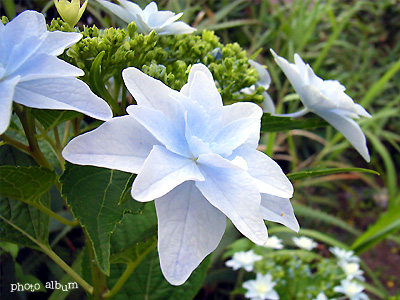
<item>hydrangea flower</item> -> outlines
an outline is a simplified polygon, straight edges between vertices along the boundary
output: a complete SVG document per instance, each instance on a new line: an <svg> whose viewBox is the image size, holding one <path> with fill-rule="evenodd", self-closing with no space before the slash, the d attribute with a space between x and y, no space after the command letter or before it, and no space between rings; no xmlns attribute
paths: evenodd
<svg viewBox="0 0 400 300"><path fill-rule="evenodd" d="M302 115L310 111L318 115L329 123L344 135L346 139L350 142L366 161L371 161L366 143L366 138L359 125L352 119L358 119L360 115L369 118L372 116L360 105L355 103L345 92L345 87L336 80L323 80L315 74L310 66L305 64L298 54L294 55L295 64L290 63L285 59L279 56L271 49L271 51L276 61L287 77L295 89L306 108L297 116Z"/></svg>
<svg viewBox="0 0 400 300"><path fill-rule="evenodd" d="M227 216L238 230L255 243L261 245L267 241L268 234L263 219L280 223L295 231L300 230L289 199L293 193L293 187L277 163L256 149L259 141L261 108L253 103L240 103L224 106L210 71L202 63L191 66L188 81L179 92L171 89L160 81L148 76L136 68L128 68L123 71L123 79L138 105L131 105L126 109L129 115L113 118L92 131L77 137L70 142L63 151L64 159L76 164L99 166L138 174L133 184L131 192L133 198L142 202L154 200L158 218L158 249L162 271L169 282L176 285L182 284L205 257L217 247L225 230Z"/></svg>
<svg viewBox="0 0 400 300"><path fill-rule="evenodd" d="M331 247L329 251L337 257L340 263L342 261L347 262L359 262L360 260L355 254L354 256L354 251L347 251L344 249L337 247Z"/></svg>
<svg viewBox="0 0 400 300"><path fill-rule="evenodd" d="M364 292L363 294L364 287L356 282L348 279L344 279L346 280L341 280L341 285L339 286L334 287L334 291L343 294L349 298L349 300L369 300L369 298Z"/></svg>
<svg viewBox="0 0 400 300"><path fill-rule="evenodd" d="M279 300L279 296L277 292L272 288L277 284L272 281L272 276L268 273L264 275L257 273L255 280L250 280L243 283L243 288L249 290L245 294L245 298L249 298L252 300L264 300L268 299L273 300Z"/></svg>
<svg viewBox="0 0 400 300"><path fill-rule="evenodd" d="M283 249L283 247L282 240L280 239L276 236L270 236L267 241L263 246L268 248L277 249Z"/></svg>
<svg viewBox="0 0 400 300"><path fill-rule="evenodd" d="M164 35L187 34L194 32L196 29L181 21L176 21L184 14L182 13L176 14L170 11L158 11L157 3L153 2L149 3L143 10L135 3L125 0L118 0L120 5L115 4L105 0L97 0L100 4L123 20L128 23L135 22L137 26L137 32L144 34L148 34L152 31L154 31L159 35Z"/></svg>
<svg viewBox="0 0 400 300"><path fill-rule="evenodd" d="M267 92L268 89L271 83L271 78L266 68L265 68L260 64L252 60L249 60L249 64L256 69L259 75L259 80L253 85L249 87L241 89L241 92L247 94L252 94L259 87L263 87L265 90L262 95L264 96L264 100L261 106L263 108L263 112L272 114L275 113L275 106L271 98Z"/></svg>
<svg viewBox="0 0 400 300"><path fill-rule="evenodd" d="M307 237L303 236L299 237L293 237L292 239L295 244L300 248L310 251L316 247L317 247L317 243L315 242L311 239Z"/></svg>
<svg viewBox="0 0 400 300"><path fill-rule="evenodd" d="M54 3L56 8L62 19L72 27L74 27L78 21L79 21L82 16L82 15L85 10L89 0L85 0L81 7L81 5L80 0L54 0Z"/></svg>
<svg viewBox="0 0 400 300"><path fill-rule="evenodd" d="M236 252L230 260L226 261L225 265L229 267L232 267L235 271L241 268L245 269L248 273L249 272L253 271L254 265L254 263L262 259L262 256L255 254L253 250L250 250L246 252L244 251Z"/></svg>
<svg viewBox="0 0 400 300"><path fill-rule="evenodd" d="M64 49L76 43L83 36L78 33L68 33L56 31L52 32L47 31L45 20L43 15L34 11L24 11L4 26L0 21L0 134L5 132L10 122L13 101L29 107L46 109L73 110L80 112L101 120L112 118L112 112L107 103L95 95L84 82L74 77L84 75L82 70L56 57L62 53Z"/></svg>
<svg viewBox="0 0 400 300"><path fill-rule="evenodd" d="M362 276L363 272L364 271L360 270L360 266L358 263L354 262L339 261L339 265L345 274L347 279L351 280L352 279L357 279L363 281L366 279Z"/></svg>

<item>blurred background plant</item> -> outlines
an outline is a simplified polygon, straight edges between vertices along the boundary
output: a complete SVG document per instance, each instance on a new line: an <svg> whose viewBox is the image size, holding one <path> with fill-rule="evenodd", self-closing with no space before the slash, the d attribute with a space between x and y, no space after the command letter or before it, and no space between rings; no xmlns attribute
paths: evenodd
<svg viewBox="0 0 400 300"><path fill-rule="evenodd" d="M267 66L272 78L271 86L268 91L275 103L277 113L297 111L301 102L269 53L269 48L273 48L279 55L291 61L294 53L298 53L322 79L338 79L347 89L347 93L373 115L372 119L363 119L359 122L367 138L372 162L366 163L341 135L330 126L313 130L296 129L284 132L265 131L259 148L278 161L295 186L295 195L292 202L301 226L301 234L311 237L320 242L317 249L322 255L328 253L327 245L355 251L362 259L361 264L366 276L371 299L388 299L389 295L400 297L400 268L393 267L400 264L400 191L397 171L400 165L400 0L324 0L259 0L213 1L167 0L157 1L159 8L184 13L181 19L197 29L199 34L203 29L214 30L221 44L237 43L247 51L247 56ZM197 297L201 299L220 299L228 296L235 286L237 276L225 267L221 256L226 246L234 242L239 234L230 225L222 244L212 256L213 266L202 289ZM43 256L27 249L17 250L2 243L2 260L12 257L22 268L26 274L34 273L37 277L44 263L59 278L63 277ZM10 19L23 10L33 9L47 14L47 20L58 16L51 0L2 0L0 4L0 15L6 15ZM96 24L98 28L127 26L119 18L106 12L96 1L90 0L86 10L77 26ZM290 173L311 171L317 168L350 168L355 166L379 171L380 176L363 173L326 174L302 179L291 177ZM73 230L55 234L53 244L67 257L83 242L73 236ZM277 234L286 239L293 234L284 228L270 223L268 227L270 234ZM135 1L142 8L151 1ZM155 72L156 66L148 65L148 72ZM230 295L234 299L240 296Z"/></svg>

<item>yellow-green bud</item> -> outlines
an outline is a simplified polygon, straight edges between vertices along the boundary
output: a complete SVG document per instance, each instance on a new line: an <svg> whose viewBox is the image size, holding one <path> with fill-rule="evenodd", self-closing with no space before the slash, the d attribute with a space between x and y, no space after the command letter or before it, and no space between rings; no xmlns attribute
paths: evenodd
<svg viewBox="0 0 400 300"><path fill-rule="evenodd" d="M72 27L74 27L78 21L79 21L82 16L83 13L86 8L88 1L89 0L85 0L82 6L80 4L80 0L54 0L54 3L58 12L63 20L67 23Z"/></svg>

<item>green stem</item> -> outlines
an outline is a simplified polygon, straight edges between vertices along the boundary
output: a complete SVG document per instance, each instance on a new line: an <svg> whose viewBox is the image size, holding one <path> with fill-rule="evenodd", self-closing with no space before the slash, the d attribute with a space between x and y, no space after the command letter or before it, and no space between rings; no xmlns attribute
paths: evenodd
<svg viewBox="0 0 400 300"><path fill-rule="evenodd" d="M42 252L49 256L55 263L59 266L81 286L89 293L92 294L93 292L93 287L91 286L78 274L69 266L50 248L46 245L43 244L37 240L20 228L2 216L0 215L1 219L8 224L28 238L38 246Z"/></svg>
<svg viewBox="0 0 400 300"><path fill-rule="evenodd" d="M136 269L137 263L133 262L131 262L127 264L127 267L121 276L111 290L107 292L103 295L103 298L110 298L114 297L123 286L130 276L135 269Z"/></svg>
<svg viewBox="0 0 400 300"><path fill-rule="evenodd" d="M86 231L87 230L83 230L86 238L87 245L90 261L92 280L93 289L92 296L94 300L99 300L103 297L100 295L102 295L108 292L107 284L105 275L100 269L97 263L97 262L93 248L93 245Z"/></svg>
<svg viewBox="0 0 400 300"><path fill-rule="evenodd" d="M26 145L6 135L7 134L2 134L0 137L3 141L6 145L7 144L11 145L20 150L26 153L30 154L30 150L29 146Z"/></svg>
<svg viewBox="0 0 400 300"><path fill-rule="evenodd" d="M74 221L71 221L61 216L54 212L50 209L45 206L38 204L34 202L24 202L34 207L51 217L63 224L69 226L74 227L78 225L79 225L79 221L75 219Z"/></svg>

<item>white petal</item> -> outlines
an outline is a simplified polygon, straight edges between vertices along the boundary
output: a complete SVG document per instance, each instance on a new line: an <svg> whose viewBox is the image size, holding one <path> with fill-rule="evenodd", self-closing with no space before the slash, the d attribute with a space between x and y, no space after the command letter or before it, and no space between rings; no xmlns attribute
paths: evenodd
<svg viewBox="0 0 400 300"><path fill-rule="evenodd" d="M107 9L127 23L131 23L133 21L137 21L136 17L135 16L135 12L133 12L118 5L104 0L97 0L98 4L99 3ZM129 1L120 0L122 6L124 2L128 2Z"/></svg>
<svg viewBox="0 0 400 300"><path fill-rule="evenodd" d="M127 112L132 116L148 130L152 133L155 138L163 144L164 144L166 148L173 152L187 157L191 157L192 155L185 137L184 132L179 128L164 114L160 111L152 109L147 107L143 107L136 105L131 105L127 108Z"/></svg>
<svg viewBox="0 0 400 300"><path fill-rule="evenodd" d="M369 162L370 158L368 150L366 143L366 138L359 125L355 121L348 117L334 113L328 110L324 110L320 111L316 111L314 112L324 119L344 135L347 140L348 140L367 162Z"/></svg>
<svg viewBox="0 0 400 300"><path fill-rule="evenodd" d="M196 64L194 64L191 68L189 73L187 85L186 83L182 88L180 92L184 94L185 96L189 96L189 92L192 84L193 84L194 76L197 72L202 72L208 79L212 81L214 80L212 74L208 68L204 65L200 63Z"/></svg>
<svg viewBox="0 0 400 300"><path fill-rule="evenodd" d="M138 201L144 202L153 200L163 196L182 183L190 180L203 181L204 179L197 165L193 160L174 153L166 149L164 146L154 146L134 182L131 191L132 197Z"/></svg>
<svg viewBox="0 0 400 300"><path fill-rule="evenodd" d="M69 162L80 165L90 165L123 171L131 173L138 173L141 169L153 146L159 143L149 132L132 117L128 116L116 117L104 123L92 131L81 135L75 138L67 144L62 153L63 157Z"/></svg>
<svg viewBox="0 0 400 300"><path fill-rule="evenodd" d="M133 2L125 0L118 0L118 1L123 8L125 8L125 10L129 11L132 15L141 14L143 13L142 8L141 10L140 6ZM101 1L103 2L105 0L98 0L96 1Z"/></svg>
<svg viewBox="0 0 400 300"><path fill-rule="evenodd" d="M20 104L30 107L48 109L71 110L77 111L85 114L91 117L102 120L106 120L112 118L112 111L106 102L94 94L84 82L75 78L49 78L26 81L18 84L15 90L14 101Z"/></svg>
<svg viewBox="0 0 400 300"><path fill-rule="evenodd" d="M257 118L244 118L231 122L224 126L215 138L211 145L211 147L215 153L225 156L231 154L233 150L244 144L249 142L249 138L253 137L257 134L259 134L261 120ZM259 136L258 135L257 142L258 143Z"/></svg>
<svg viewBox="0 0 400 300"><path fill-rule="evenodd" d="M123 70L122 75L125 83L129 91L135 99L138 105L144 107L148 107L162 112L179 127L184 127L184 117L181 106L168 95L173 94L180 94L176 91L171 89L162 82L147 75L138 69L131 67Z"/></svg>
<svg viewBox="0 0 400 300"><path fill-rule="evenodd" d="M44 40L40 47L39 52L57 56L63 53L65 49L73 45L77 42L82 38L82 34L79 33L69 32L53 31L48 34Z"/></svg>
<svg viewBox="0 0 400 300"><path fill-rule="evenodd" d="M264 87L265 90L269 90L268 89L271 83L271 78L268 71L267 70L264 66L257 62L252 60L249 60L249 64L256 69L259 75L259 81L257 81L257 85L260 86Z"/></svg>
<svg viewBox="0 0 400 300"><path fill-rule="evenodd" d="M199 166L206 180L201 182L197 180L196 185L209 202L227 216L233 223L239 231L256 244L263 245L266 241L268 237L267 230L260 214L260 195L255 185L254 180L248 175L246 171L239 169L236 165L232 164L229 168L225 165L230 163L219 156L214 154L201 155L198 160ZM222 165L222 167L217 167L217 165Z"/></svg>
<svg viewBox="0 0 400 300"><path fill-rule="evenodd" d="M188 34L192 33L198 29L192 27L185 23L181 21L180 21L170 24L166 25L160 28L157 32L160 35L169 35L184 34Z"/></svg>
<svg viewBox="0 0 400 300"><path fill-rule="evenodd" d="M359 104L355 103L355 106L357 114L358 114L365 117L371 118L372 116L366 111L364 107L363 107Z"/></svg>
<svg viewBox="0 0 400 300"><path fill-rule="evenodd" d="M9 125L12 111L12 105L15 86L16 86L19 80L19 77L14 77L13 79L0 81L0 134L3 134L7 129Z"/></svg>
<svg viewBox="0 0 400 300"><path fill-rule="evenodd" d="M274 196L265 194L261 194L261 203L260 210L262 217L266 220L279 223L284 225L293 231L298 232L300 228L297 220L294 214L293 208L291 204L289 199Z"/></svg>
<svg viewBox="0 0 400 300"><path fill-rule="evenodd" d="M268 113L275 114L275 107L274 103L272 99L267 92L263 92L264 100L261 104L260 106L262 107L264 113Z"/></svg>
<svg viewBox="0 0 400 300"><path fill-rule="evenodd" d="M39 54L31 57L19 68L14 72L21 77L21 82L36 79L44 78L65 77L69 76L73 77L78 76L83 76L84 72L80 69L54 56L49 55L45 54Z"/></svg>
<svg viewBox="0 0 400 300"><path fill-rule="evenodd" d="M296 65L290 63L285 59L279 56L271 49L270 50L273 55L275 60L293 86L296 92L299 93L299 91L304 82L303 78L300 76L299 71Z"/></svg>
<svg viewBox="0 0 400 300"><path fill-rule="evenodd" d="M230 157L231 158L238 156L243 158L247 164L249 174L256 179L258 190L259 188L260 193L264 193L280 197L289 198L293 197L293 186L280 167L275 161L265 154L257 150L246 147L240 147L234 151Z"/></svg>
<svg viewBox="0 0 400 300"><path fill-rule="evenodd" d="M196 187L193 182L185 182L164 196L155 200L158 219L158 249L160 260L161 269L166 279L173 285L179 285L185 282L191 273L208 254L215 250L223 235L226 224L226 217L218 210L208 202Z"/></svg>

